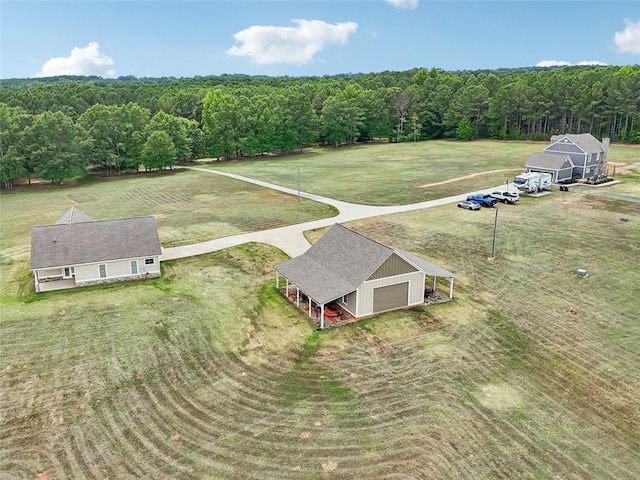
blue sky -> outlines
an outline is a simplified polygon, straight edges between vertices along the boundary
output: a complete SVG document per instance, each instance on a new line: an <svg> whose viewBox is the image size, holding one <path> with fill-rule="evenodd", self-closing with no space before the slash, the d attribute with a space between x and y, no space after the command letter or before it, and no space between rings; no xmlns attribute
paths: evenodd
<svg viewBox="0 0 640 480"><path fill-rule="evenodd" d="M7 78L82 74L109 77L127 75L142 77L214 75L238 73L277 76L326 75L437 67L445 70L488 69L587 62L620 65L640 63L640 1L557 1L373 0L258 0L232 0L60 1L0 0L0 78Z"/></svg>

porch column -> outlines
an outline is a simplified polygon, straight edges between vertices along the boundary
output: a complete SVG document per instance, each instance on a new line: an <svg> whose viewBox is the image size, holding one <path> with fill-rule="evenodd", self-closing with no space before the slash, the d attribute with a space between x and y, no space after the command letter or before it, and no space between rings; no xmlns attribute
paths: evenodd
<svg viewBox="0 0 640 480"><path fill-rule="evenodd" d="M437 278L435 275L433 278L433 289L435 292L436 286Z"/></svg>
<svg viewBox="0 0 640 480"><path fill-rule="evenodd" d="M276 289L279 289L279 274L276 270Z"/></svg>
<svg viewBox="0 0 640 480"><path fill-rule="evenodd" d="M324 329L324 312L325 306L323 303L321 306L320 329Z"/></svg>
<svg viewBox="0 0 640 480"><path fill-rule="evenodd" d="M297 307L300 307L300 292L298 287L296 285L296 303Z"/></svg>
<svg viewBox="0 0 640 480"><path fill-rule="evenodd" d="M310 297L309 297L308 314L309 318L313 318L311 316L312 305L312 301Z"/></svg>
<svg viewBox="0 0 640 480"><path fill-rule="evenodd" d="M289 294L289 282L287 277L286 282L286 295L288 298Z"/></svg>
<svg viewBox="0 0 640 480"><path fill-rule="evenodd" d="M453 287L454 279L452 276L450 279L450 286L449 295L449 299L452 299L453 297Z"/></svg>

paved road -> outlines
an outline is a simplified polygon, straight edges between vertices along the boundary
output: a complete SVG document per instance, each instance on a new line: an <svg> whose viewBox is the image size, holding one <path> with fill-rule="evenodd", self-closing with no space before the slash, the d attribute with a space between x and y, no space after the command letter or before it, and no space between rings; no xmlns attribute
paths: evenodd
<svg viewBox="0 0 640 480"><path fill-rule="evenodd" d="M304 231L365 218L429 208L437 206L455 203L466 198L467 194L458 195L412 204L392 206L374 206L350 203L326 197L305 192L300 192L300 197L311 200L331 205L337 208L340 212L337 216L271 229L225 237L188 245L162 249L161 261L188 257L216 251L249 242L256 242L268 244L281 249L292 258L301 255L311 246L303 235ZM210 174L224 176L297 196L297 190L230 173L195 167L181 167ZM488 193L504 186L500 186L474 191Z"/></svg>

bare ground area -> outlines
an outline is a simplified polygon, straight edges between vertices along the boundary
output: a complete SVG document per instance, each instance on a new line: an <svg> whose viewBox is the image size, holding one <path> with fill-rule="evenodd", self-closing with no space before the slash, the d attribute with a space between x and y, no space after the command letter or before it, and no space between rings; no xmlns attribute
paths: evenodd
<svg viewBox="0 0 640 480"><path fill-rule="evenodd" d="M510 169L500 169L487 171L458 177L450 179L443 181L425 184L419 186L418 188L425 188L447 184L479 177L480 176L499 173L508 172L521 171L521 168L512 168Z"/></svg>

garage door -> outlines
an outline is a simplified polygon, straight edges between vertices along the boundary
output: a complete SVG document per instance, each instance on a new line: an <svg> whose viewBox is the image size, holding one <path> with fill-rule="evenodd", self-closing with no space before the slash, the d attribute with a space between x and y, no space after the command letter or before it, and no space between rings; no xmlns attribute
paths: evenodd
<svg viewBox="0 0 640 480"><path fill-rule="evenodd" d="M374 313L388 310L409 305L408 304L408 300L409 282L407 282L388 286L375 288L373 294L373 309Z"/></svg>

